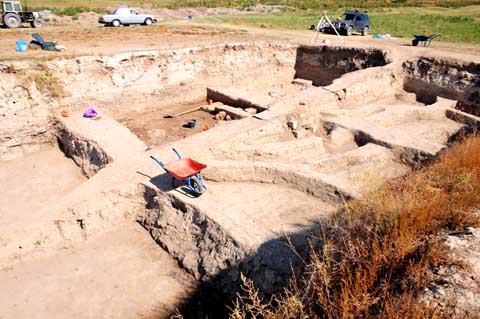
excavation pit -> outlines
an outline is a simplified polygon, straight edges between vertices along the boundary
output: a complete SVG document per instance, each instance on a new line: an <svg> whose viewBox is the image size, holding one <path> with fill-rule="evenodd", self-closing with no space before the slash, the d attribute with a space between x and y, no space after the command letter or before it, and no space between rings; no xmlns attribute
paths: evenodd
<svg viewBox="0 0 480 319"><path fill-rule="evenodd" d="M18 211L29 216L16 224L21 231L10 230L0 235L2 263L9 266L19 262L18 270L4 276L13 290L20 291L26 284L12 280L22 271L42 267L54 260L62 260L58 273L68 279L58 291L75 291L75 279L69 275L75 263L86 263L100 252L108 257L103 266L96 262L85 269L103 284L97 292L103 296L120 284L114 279L102 281L97 268L104 272L118 264L125 265L114 274L126 280L122 294L113 294L117 302L126 304L120 295L135 296L133 304L119 308L119 316L155 309L154 299L144 304L141 299L150 295L158 299L163 314L174 309L195 283L204 282L230 297L238 291L240 271L253 278L264 295L280 290L301 264L288 245L293 244L303 255L306 241L319 224L350 199L360 197L389 180L406 174L413 168L440 154L458 134L479 124L475 109L475 66L457 65L451 68L472 74L470 83L443 76L449 66L434 60L393 61L388 51L373 49L302 46L265 43L237 43L198 48L133 53L48 61L46 67L63 82L66 96L59 102L36 89L20 88L21 74L0 73L5 88L16 94L0 95L8 107L0 127L0 155L7 159L16 150L26 151L17 162L1 162L6 197L15 197L17 206L1 218L4 225L15 219ZM174 160L173 146L183 155L207 164L204 174L208 190L199 198L193 198L173 186L161 168L149 159L152 154L163 161ZM64 169L64 160L52 155L47 161L56 163L41 170L49 187L43 189L27 183L36 179L29 170L17 166L29 158L30 146L47 144L57 140L64 153L74 160ZM86 107L95 107L103 116L95 120L82 118ZM129 264L107 252L125 245ZM140 293L134 283L137 276L142 276L148 289ZM51 272L42 270L38 283L47 283ZM180 116L164 118L200 106L207 107ZM95 297L94 309L101 309L107 300ZM95 292L97 287L88 285L88 276L81 276L87 283L84 291ZM43 153L32 153L28 163L36 162ZM220 111L231 117L231 121L216 118ZM173 294L164 295L159 290L175 287ZM460 105L470 105L469 113L459 112ZM197 120L194 128L183 127L192 119ZM80 179L69 182L73 169ZM69 252L77 253L82 257L70 259ZM216 105L214 110L209 109L208 99ZM60 116L62 110L68 110L69 117ZM28 106L17 110L18 101ZM45 262L36 262L37 256L44 257ZM168 265L167 269L159 269L157 264ZM13 294L14 299L22 299L21 294Z"/></svg>
<svg viewBox="0 0 480 319"><path fill-rule="evenodd" d="M58 148L51 146L39 151L14 160L0 162L0 179L2 182L0 186L0 192L2 195L0 198L0 221L3 228L8 229L14 228L15 224L25 225L26 221L38 220L42 209L71 192L75 188L87 180L77 165L70 159L65 156Z"/></svg>
<svg viewBox="0 0 480 319"><path fill-rule="evenodd" d="M118 121L124 125L130 130L149 147L153 147L183 139L202 132L212 128L219 124L214 115L201 109L178 116L174 116L176 114L206 105L206 102L197 102L184 105L176 105L172 107L162 108L162 110L148 110L141 112L133 112L117 118ZM188 122L193 119L197 122L194 128L187 127Z"/></svg>

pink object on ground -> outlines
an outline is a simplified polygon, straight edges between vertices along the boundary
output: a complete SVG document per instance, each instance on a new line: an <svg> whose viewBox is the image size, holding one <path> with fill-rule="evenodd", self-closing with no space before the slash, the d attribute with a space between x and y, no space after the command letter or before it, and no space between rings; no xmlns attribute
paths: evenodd
<svg viewBox="0 0 480 319"><path fill-rule="evenodd" d="M89 108L84 112L83 117L87 118L91 118L96 116L98 115L97 111L93 108Z"/></svg>

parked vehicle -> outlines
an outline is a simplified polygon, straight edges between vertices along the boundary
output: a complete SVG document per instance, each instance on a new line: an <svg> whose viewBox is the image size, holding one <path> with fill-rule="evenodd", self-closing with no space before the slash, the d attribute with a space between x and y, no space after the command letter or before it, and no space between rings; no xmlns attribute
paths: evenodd
<svg viewBox="0 0 480 319"><path fill-rule="evenodd" d="M365 36L369 34L371 24L367 12L361 12L356 11L352 12L346 12L343 19L339 18L332 21L333 26L336 28L339 33L349 36L355 32L360 33ZM329 24L327 24L319 31L330 33L334 33L333 27Z"/></svg>
<svg viewBox="0 0 480 319"><path fill-rule="evenodd" d="M100 16L98 22L109 26L118 27L122 25L141 24L149 26L157 22L156 16L149 14L143 14L139 13L135 10L130 8L122 7L124 8L119 8L115 10L112 14Z"/></svg>
<svg viewBox="0 0 480 319"><path fill-rule="evenodd" d="M40 16L41 15L37 12L23 11L20 1L0 1L1 9L1 17L3 26L9 28L18 28L24 23L30 23L31 27L37 28L42 26L42 22Z"/></svg>

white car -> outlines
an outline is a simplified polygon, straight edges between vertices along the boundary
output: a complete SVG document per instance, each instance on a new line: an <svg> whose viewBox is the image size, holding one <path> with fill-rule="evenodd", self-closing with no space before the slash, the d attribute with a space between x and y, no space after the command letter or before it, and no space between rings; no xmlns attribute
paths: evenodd
<svg viewBox="0 0 480 319"><path fill-rule="evenodd" d="M156 16L149 14L142 14L133 9L122 7L124 8L119 8L112 13L112 14L100 16L98 22L102 24L118 27L122 25L141 24L149 26L157 22Z"/></svg>

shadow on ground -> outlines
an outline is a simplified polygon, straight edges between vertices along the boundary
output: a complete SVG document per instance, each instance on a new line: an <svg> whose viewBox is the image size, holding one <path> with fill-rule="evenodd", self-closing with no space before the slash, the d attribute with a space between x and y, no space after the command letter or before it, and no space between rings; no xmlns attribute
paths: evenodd
<svg viewBox="0 0 480 319"><path fill-rule="evenodd" d="M230 310L234 305L237 294L244 295L240 277L241 273L253 281L261 297L268 301L273 294L282 291L293 277L297 277L302 273L305 263L305 259L308 254L308 240L318 232L319 226L317 222L311 221L310 226L299 232L270 240L261 245L254 254L249 255L236 264L227 267L212 277L203 279L196 289L180 304L176 305L177 311L172 313L173 318L219 319L229 317ZM164 317L158 315L147 319L159 319ZM174 316L179 314L182 316Z"/></svg>
<svg viewBox="0 0 480 319"><path fill-rule="evenodd" d="M196 197L188 187L180 182L175 180L170 174L166 173L152 177L139 171L135 172L148 178L150 183L154 185L162 192L168 192L174 190L179 193L190 198L194 198Z"/></svg>

